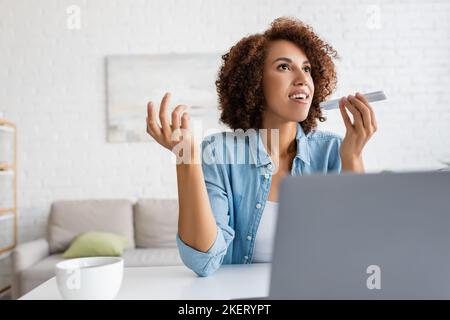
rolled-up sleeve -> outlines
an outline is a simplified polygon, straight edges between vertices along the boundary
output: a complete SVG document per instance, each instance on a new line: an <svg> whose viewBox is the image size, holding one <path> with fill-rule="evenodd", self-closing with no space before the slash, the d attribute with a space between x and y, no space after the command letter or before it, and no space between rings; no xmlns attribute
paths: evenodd
<svg viewBox="0 0 450 320"><path fill-rule="evenodd" d="M222 163L215 161L216 154L214 146L210 140L204 140L202 143L202 152L203 156L202 167L205 183L211 208L216 221L217 228L216 239L212 246L205 252L199 251L189 246L183 242L177 233L176 238L177 244L181 258L184 264L198 275L203 277L211 275L221 266L228 249L234 238L234 231L229 225L229 200L226 186L228 180Z"/></svg>

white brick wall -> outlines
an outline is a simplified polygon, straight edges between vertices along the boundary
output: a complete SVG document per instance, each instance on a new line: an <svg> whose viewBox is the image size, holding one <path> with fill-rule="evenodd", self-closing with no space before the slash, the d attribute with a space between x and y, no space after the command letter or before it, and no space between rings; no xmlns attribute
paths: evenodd
<svg viewBox="0 0 450 320"><path fill-rule="evenodd" d="M150 1L138 0L44 1L0 0L0 110L6 118L17 123L19 136L19 241L24 241L43 236L50 202L62 198L157 197L176 197L175 168L170 162L170 153L152 143L106 144L105 54L144 54L178 52L224 52L243 36L264 30L273 19L281 15L293 15L311 24L319 34L330 42L340 52L338 95L352 93L357 90L366 91L384 89L390 101L375 106L380 130L367 147L365 157L368 171L383 170L435 169L443 166L437 161L450 159L450 110L445 92L450 86L450 43L449 39L450 3L446 1L368 1L258 0L247 1L165 0ZM81 30L70 30L66 28L67 8L71 3L81 7ZM328 112L329 121L322 128L345 134L338 111ZM380 10L380 29L373 28L373 15L367 10L374 5ZM143 104L142 113L144 126L146 108Z"/></svg>

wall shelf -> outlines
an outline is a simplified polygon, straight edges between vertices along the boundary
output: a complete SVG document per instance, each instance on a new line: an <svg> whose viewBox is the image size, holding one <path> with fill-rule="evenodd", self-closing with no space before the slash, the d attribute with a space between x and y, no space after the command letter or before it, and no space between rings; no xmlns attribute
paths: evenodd
<svg viewBox="0 0 450 320"><path fill-rule="evenodd" d="M12 219L12 223L10 223L12 230L8 229L7 233L12 235L11 240L4 243L4 239L0 237L0 255L10 252L17 245L17 168L16 164L17 160L17 134L16 125L9 121L0 118L0 218L0 228L7 224L8 220ZM5 232L1 228L1 233L0 236Z"/></svg>
<svg viewBox="0 0 450 320"><path fill-rule="evenodd" d="M0 119L0 299L4 296L9 296L11 285L11 266L10 257L12 250L16 247L17 241L17 168L16 164L17 160L17 132L15 124L6 120Z"/></svg>

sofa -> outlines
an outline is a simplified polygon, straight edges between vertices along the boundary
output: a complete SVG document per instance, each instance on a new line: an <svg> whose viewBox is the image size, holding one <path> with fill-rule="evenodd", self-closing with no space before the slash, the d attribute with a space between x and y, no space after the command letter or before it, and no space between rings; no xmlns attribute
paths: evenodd
<svg viewBox="0 0 450 320"><path fill-rule="evenodd" d="M179 255L176 243L176 237L178 218L178 201L174 199L139 199L135 202L125 199L89 199L83 200L57 201L51 204L46 237L18 245L12 252L13 275L12 292L12 298L16 299L54 276L54 268L56 263L63 260L62 254L69 246L76 236L84 232L97 231L116 233L126 236L128 245L123 254L125 267L162 266L183 264Z"/></svg>

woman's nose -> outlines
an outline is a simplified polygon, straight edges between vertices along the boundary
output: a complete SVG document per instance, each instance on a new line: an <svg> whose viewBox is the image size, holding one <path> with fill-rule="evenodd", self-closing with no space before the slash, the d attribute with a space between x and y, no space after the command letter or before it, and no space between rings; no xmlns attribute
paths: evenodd
<svg viewBox="0 0 450 320"><path fill-rule="evenodd" d="M307 83L306 78L297 78L294 83L294 85L299 86L303 85L307 85Z"/></svg>
<svg viewBox="0 0 450 320"><path fill-rule="evenodd" d="M295 85L306 85L307 83L307 78L305 74L301 71L299 71L296 76L295 81L294 80Z"/></svg>
<svg viewBox="0 0 450 320"><path fill-rule="evenodd" d="M295 83L296 86L306 85L308 83L304 80L296 80Z"/></svg>

